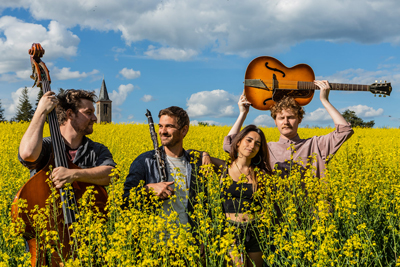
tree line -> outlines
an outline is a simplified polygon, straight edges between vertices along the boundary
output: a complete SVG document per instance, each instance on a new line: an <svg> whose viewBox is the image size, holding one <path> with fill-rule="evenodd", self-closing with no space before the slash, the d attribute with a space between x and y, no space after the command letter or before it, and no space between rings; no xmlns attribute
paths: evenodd
<svg viewBox="0 0 400 267"><path fill-rule="evenodd" d="M43 90L39 90L39 92L36 101L35 108L33 108L33 107L29 100L28 92L28 88L26 86L22 91L22 93L19 99L19 102L15 116L11 118L10 122L22 122L20 121L30 122L32 118L39 101L43 94ZM7 121L4 116L4 110L2 107L1 99L0 101L0 122L4 122Z"/></svg>
<svg viewBox="0 0 400 267"><path fill-rule="evenodd" d="M28 90L26 86L22 92L22 94L19 99L19 102L15 116L10 121L22 122L21 121L29 122L32 118L39 101L43 94L42 90L39 91L36 101L36 105L35 110L29 101ZM364 122L361 118L358 117L354 111L347 109L342 114L346 121L351 123L352 127L372 128L375 124L374 119L368 122ZM1 99L0 102L0 122L6 121L4 114L4 109L2 108ZM208 126L208 122L199 122L199 125ZM64 91L61 87L60 92Z"/></svg>

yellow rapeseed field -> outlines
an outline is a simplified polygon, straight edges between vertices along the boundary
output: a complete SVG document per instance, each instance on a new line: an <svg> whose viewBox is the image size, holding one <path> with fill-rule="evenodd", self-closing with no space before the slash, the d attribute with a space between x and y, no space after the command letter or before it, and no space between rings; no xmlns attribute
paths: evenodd
<svg viewBox="0 0 400 267"><path fill-rule="evenodd" d="M263 185L256 193L262 205L254 207L261 245L266 263L276 266L400 266L400 129L355 129L355 133L341 148L330 163L324 183L314 179L311 168L305 174L294 168L286 179L280 179L278 175L259 177ZM186 232L183 227L169 227L171 237L165 242L162 231L168 225L160 215L161 209L157 207L158 200L144 198L141 191L132 192L132 207L121 211L123 184L131 163L140 154L153 148L147 124L103 124L96 125L90 139L108 146L117 164L111 185L107 187L109 198L105 217L95 213L89 208L92 204L89 193L82 201L79 221L74 224L74 238L79 241L79 246L70 258L65 260L65 266L225 266L228 259L228 250L237 254L243 252L240 246L231 247L237 229L227 224L221 207L221 186L219 176L209 168L202 170L205 174L201 181L208 194L198 194L198 203L191 217L198 226L193 235ZM0 123L0 266L30 266L30 254L25 251L25 242L10 217L11 203L17 191L29 178L29 171L20 164L17 158L18 145L29 123ZM184 148L208 151L211 156L225 159L229 156L222 150L223 137L230 131L228 126L190 126L189 134L184 141ZM326 134L334 130L323 128L311 129L299 128L299 135L303 138ZM57 233L51 230L43 232L42 241L51 251L50 240L57 240ZM280 133L274 128L262 128L268 141L277 141ZM34 218L39 223L47 220L46 211L42 212ZM283 212L282 216L277 221L276 206ZM172 212L167 220L174 220L178 214ZM46 125L44 136L50 135ZM148 201L154 202L152 206L148 206Z"/></svg>

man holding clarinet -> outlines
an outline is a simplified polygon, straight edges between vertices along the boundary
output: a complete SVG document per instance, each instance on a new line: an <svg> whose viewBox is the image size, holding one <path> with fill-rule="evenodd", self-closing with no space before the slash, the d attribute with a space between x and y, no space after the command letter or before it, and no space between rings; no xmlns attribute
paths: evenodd
<svg viewBox="0 0 400 267"><path fill-rule="evenodd" d="M131 165L128 175L124 184L124 191L123 198L125 207L129 206L131 189L138 187L141 181L143 181L148 194L155 194L162 203L164 214L168 216L173 211L177 211L179 220L175 222L184 226L189 223L194 228L193 222L187 214L192 213L196 195L199 191L198 181L200 167L203 161L210 162L209 155L205 152L201 152L201 158L195 159L195 153L191 153L183 149L183 140L189 129L189 118L185 110L179 107L172 106L159 112L159 134L162 146L158 148L157 137L152 126L152 119L149 110L146 115L149 119L149 125L155 149L144 153L138 156ZM176 198L171 199L171 195L176 195Z"/></svg>

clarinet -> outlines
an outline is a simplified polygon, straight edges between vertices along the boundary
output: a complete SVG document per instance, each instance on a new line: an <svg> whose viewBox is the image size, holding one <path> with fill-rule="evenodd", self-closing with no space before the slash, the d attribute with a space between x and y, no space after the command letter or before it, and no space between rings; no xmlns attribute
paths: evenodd
<svg viewBox="0 0 400 267"><path fill-rule="evenodd" d="M147 108L147 113L145 114L148 119L149 128L150 130L151 138L153 142L155 153L154 157L155 157L157 163L157 167L159 174L161 178L161 182L167 182L167 180L166 169L164 160L162 156L163 151L159 148L158 143L157 135L154 128L154 125L151 113Z"/></svg>

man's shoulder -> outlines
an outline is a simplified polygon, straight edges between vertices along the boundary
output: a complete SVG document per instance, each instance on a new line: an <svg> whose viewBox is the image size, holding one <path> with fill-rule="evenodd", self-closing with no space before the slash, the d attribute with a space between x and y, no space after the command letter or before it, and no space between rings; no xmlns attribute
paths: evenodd
<svg viewBox="0 0 400 267"><path fill-rule="evenodd" d="M154 158L155 152L154 150L150 150L150 151L143 152L143 153L136 157L135 161L145 161L146 159L150 159Z"/></svg>
<svg viewBox="0 0 400 267"><path fill-rule="evenodd" d="M85 137L87 144L87 146L92 148L95 149L106 149L108 150L107 146L104 145L104 144L97 142L94 141L87 137Z"/></svg>
<svg viewBox="0 0 400 267"><path fill-rule="evenodd" d="M137 172L139 169L148 168L156 164L156 160L154 156L155 155L155 151L154 150L148 151L144 152L135 158L131 164L130 170L136 169Z"/></svg>

